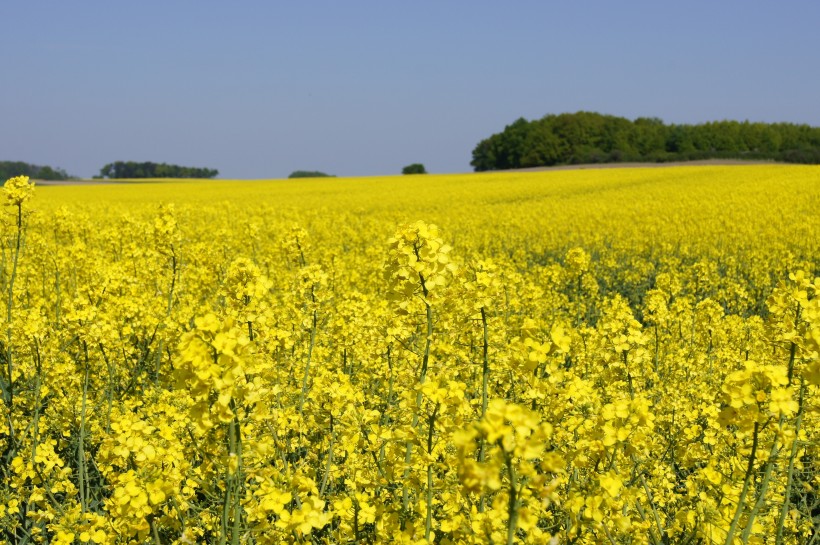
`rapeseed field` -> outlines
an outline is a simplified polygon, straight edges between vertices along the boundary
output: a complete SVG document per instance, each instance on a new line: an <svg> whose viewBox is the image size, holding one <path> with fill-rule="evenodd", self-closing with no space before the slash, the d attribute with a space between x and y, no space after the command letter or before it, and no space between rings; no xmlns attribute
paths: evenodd
<svg viewBox="0 0 820 545"><path fill-rule="evenodd" d="M264 181L178 181L37 188L25 177L9 179L3 188L0 332L0 543L188 544L192 543L617 544L820 544L820 170L813 166L758 165Z"/></svg>

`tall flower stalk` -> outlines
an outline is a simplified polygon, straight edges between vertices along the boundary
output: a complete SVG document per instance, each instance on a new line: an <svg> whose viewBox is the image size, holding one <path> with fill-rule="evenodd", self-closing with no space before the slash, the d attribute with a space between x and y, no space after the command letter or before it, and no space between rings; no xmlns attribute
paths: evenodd
<svg viewBox="0 0 820 545"><path fill-rule="evenodd" d="M6 361L5 375L0 384L2 388L3 400L7 407L8 421L9 452L7 454L11 459L15 450L16 436L13 420L13 411L15 391L14 378L13 327L14 286L24 237L23 204L33 196L34 185L27 176L19 176L8 179L2 188L6 199L5 205L13 208L15 216L15 226L16 226L12 248L12 269L7 286L7 311L6 315L7 329L5 353Z"/></svg>

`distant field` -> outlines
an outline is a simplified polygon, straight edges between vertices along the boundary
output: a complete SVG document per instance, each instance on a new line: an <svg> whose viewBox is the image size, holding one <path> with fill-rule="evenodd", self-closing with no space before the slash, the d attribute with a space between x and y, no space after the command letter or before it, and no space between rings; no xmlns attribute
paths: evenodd
<svg viewBox="0 0 820 545"><path fill-rule="evenodd" d="M820 538L815 520L820 489L820 279L820 172L816 166L710 165L412 176L37 186L28 201L25 187L6 195L3 265L2 404L0 426L0 542L106 543L575 543L770 543L805 544Z"/></svg>
<svg viewBox="0 0 820 545"><path fill-rule="evenodd" d="M724 159L709 159L707 160L699 160L676 162L657 162L635 163L624 162L614 163L596 163L573 165L564 165L549 167L536 167L503 171L508 173L519 172L531 172L555 170L605 169L612 168L652 168L686 166L740 166L771 165L776 163L772 161L755 161ZM96 185L101 184L138 182L147 180L112 180L78 179L76 180L54 181L37 180L38 185L48 186L59 185L76 185L85 184Z"/></svg>

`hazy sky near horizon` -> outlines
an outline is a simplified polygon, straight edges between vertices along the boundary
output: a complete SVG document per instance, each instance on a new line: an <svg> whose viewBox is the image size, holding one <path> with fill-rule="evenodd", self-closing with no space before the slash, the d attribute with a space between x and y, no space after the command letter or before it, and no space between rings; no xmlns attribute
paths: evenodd
<svg viewBox="0 0 820 545"><path fill-rule="evenodd" d="M221 178L280 178L297 169L319 170L343 176L396 174L408 163L421 162L432 172L467 172L474 145L519 117L538 118L546 114L587 110L633 118L650 115L675 124L725 119L797 122L820 126L820 2L811 0L777 2L757 0L629 1L382 1L146 0L135 2L42 0L0 3L0 159L58 166L77 176L95 175L104 164L118 160L151 161L219 169Z"/></svg>

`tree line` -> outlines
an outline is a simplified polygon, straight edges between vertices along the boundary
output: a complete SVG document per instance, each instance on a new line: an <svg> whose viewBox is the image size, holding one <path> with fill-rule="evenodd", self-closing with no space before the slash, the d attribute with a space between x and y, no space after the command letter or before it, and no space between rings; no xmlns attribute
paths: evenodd
<svg viewBox="0 0 820 545"><path fill-rule="evenodd" d="M309 178L332 177L336 177L336 176L324 172L318 171L297 170L293 172L287 177L291 179L302 178Z"/></svg>
<svg viewBox="0 0 820 545"><path fill-rule="evenodd" d="M121 178L125 179L142 178L215 178L218 174L218 170L214 169L182 166L163 163L123 161L117 161L105 165L100 171L100 178Z"/></svg>
<svg viewBox="0 0 820 545"><path fill-rule="evenodd" d="M614 162L656 162L727 158L766 160L820 164L820 128L803 124L719 121L696 124L665 124L661 119L641 117L632 121L622 117L582 111L574 113L551 114L532 121L521 118L480 142L473 151L471 165L478 171L574 164Z"/></svg>
<svg viewBox="0 0 820 545"><path fill-rule="evenodd" d="M72 178L65 170L48 166L35 165L18 161L0 161L0 182L16 176L28 176L31 178L42 180L66 180Z"/></svg>

